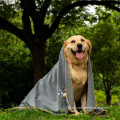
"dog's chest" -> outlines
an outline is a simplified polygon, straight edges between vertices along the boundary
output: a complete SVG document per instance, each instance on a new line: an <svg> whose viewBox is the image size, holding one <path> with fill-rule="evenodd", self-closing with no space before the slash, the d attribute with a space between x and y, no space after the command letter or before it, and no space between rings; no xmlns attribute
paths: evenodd
<svg viewBox="0 0 120 120"><path fill-rule="evenodd" d="M76 102L80 99L81 95L85 92L85 88L87 81L87 65L86 67L82 67L76 66L77 67L73 66L69 66L70 70L70 71L72 82L73 87L74 97L75 102Z"/></svg>
<svg viewBox="0 0 120 120"><path fill-rule="evenodd" d="M70 71L72 82L73 84L77 84L80 85L78 84L85 85L87 81L87 67L75 66L77 67L73 66L70 66Z"/></svg>

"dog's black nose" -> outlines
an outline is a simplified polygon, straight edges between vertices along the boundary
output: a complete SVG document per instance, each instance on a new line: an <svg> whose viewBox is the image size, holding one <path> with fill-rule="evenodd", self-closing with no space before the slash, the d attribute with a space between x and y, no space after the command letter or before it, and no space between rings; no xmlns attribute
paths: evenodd
<svg viewBox="0 0 120 120"><path fill-rule="evenodd" d="M82 48L82 44L80 43L78 43L77 46L80 50Z"/></svg>

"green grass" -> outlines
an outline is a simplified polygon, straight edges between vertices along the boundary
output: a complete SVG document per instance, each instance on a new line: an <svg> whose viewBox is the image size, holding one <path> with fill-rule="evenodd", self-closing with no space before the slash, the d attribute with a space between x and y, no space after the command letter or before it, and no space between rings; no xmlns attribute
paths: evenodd
<svg viewBox="0 0 120 120"><path fill-rule="evenodd" d="M110 106L110 107L106 113L107 114L101 115L95 115L91 114L87 115L83 113L81 114L83 115L75 116L71 114L69 114L61 116L56 116L49 113L44 112L39 110L33 111L35 110L27 110L17 111L19 110L11 111L13 110L5 112L1 109L0 112L0 120L107 120L105 119L110 120L120 120L120 106Z"/></svg>

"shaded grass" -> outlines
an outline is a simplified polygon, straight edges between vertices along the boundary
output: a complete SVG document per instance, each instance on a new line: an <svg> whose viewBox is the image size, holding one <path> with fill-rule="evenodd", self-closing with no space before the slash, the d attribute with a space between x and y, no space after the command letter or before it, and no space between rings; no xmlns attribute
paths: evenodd
<svg viewBox="0 0 120 120"><path fill-rule="evenodd" d="M91 114L87 115L83 113L81 114L83 115L75 116L71 114L64 115L60 116L56 116L49 113L38 110L27 110L17 111L19 110L12 111L11 109L7 112L3 112L2 108L1 110L0 108L0 120L81 120L79 119L84 120L107 120L105 119L110 120L120 120L120 106L110 106L107 112L103 115L95 115Z"/></svg>

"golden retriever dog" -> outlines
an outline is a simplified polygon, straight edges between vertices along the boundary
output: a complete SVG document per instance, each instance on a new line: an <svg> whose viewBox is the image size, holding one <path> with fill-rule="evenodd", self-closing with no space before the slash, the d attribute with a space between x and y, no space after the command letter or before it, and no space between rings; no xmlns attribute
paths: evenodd
<svg viewBox="0 0 120 120"><path fill-rule="evenodd" d="M78 36L73 36L69 38L69 39L65 41L63 47L64 47L64 51L66 55L68 63L69 69L70 69L70 73L72 81L73 90L74 96L74 111L75 115L79 115L80 113L79 111L78 113L76 106L76 101L77 103L80 99L81 101L81 106L84 113L86 113L86 100L87 102L86 93L87 77L87 66L88 56L90 55L92 46L91 47L91 42L83 37L84 36L76 35Z"/></svg>

